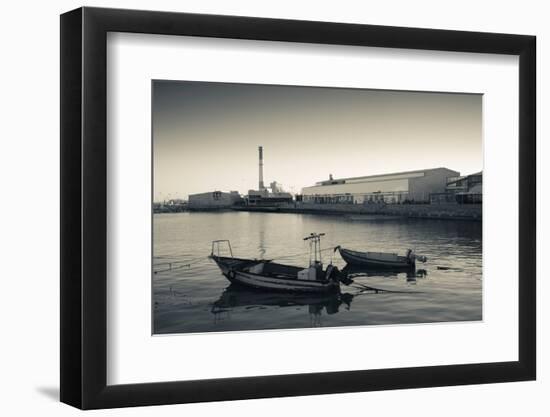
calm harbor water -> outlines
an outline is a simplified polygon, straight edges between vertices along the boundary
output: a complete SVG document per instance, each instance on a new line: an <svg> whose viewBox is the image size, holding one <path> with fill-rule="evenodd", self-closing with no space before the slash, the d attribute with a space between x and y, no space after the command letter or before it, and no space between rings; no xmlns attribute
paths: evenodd
<svg viewBox="0 0 550 417"><path fill-rule="evenodd" d="M176 333L392 324L482 320L482 222L419 219L363 220L341 216L296 214L233 212L154 214L153 302L154 306L154 334ZM207 258L211 250L211 240L230 239L235 257L273 259L280 263L307 267L309 260L309 249L303 238L312 232L327 233L322 242L323 249L340 245L349 249L404 253L407 248L414 248L417 253L428 257L428 263L417 265L417 273L395 272L356 272L353 285L342 287L341 294L317 296L268 293L232 286L212 261ZM322 253L325 266L330 260L342 270L346 265L337 252L327 250ZM392 290L385 292L364 291L365 286Z"/></svg>

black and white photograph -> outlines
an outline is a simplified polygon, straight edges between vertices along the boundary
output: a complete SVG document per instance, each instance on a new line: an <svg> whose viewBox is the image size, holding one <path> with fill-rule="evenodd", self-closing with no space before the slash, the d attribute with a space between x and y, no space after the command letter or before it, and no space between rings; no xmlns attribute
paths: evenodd
<svg viewBox="0 0 550 417"><path fill-rule="evenodd" d="M152 80L152 274L153 334L169 334L483 321L483 94L479 94L169 80Z"/></svg>
<svg viewBox="0 0 550 417"><path fill-rule="evenodd" d="M543 416L548 408L550 361L543 358L550 344L549 282L541 274L550 243L549 157L548 118L540 116L550 96L550 82L545 82L550 56L550 26L543 2L462 1L454 7L435 0L368 2L173 0L46 1L5 2L2 30L4 60L2 165L3 319L1 416L81 416L84 409L96 416L290 417L308 414L331 417L349 413L405 417Z"/></svg>

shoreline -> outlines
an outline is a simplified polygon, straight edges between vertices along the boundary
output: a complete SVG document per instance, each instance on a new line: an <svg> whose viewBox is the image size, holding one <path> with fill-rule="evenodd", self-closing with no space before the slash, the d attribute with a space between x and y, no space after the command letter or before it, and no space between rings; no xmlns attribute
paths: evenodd
<svg viewBox="0 0 550 417"><path fill-rule="evenodd" d="M391 205L379 204L358 205L354 204L317 204L296 202L291 204L267 206L243 206L216 208L197 208L186 211L205 212L216 212L239 211L262 213L285 213L331 215L339 215L358 221L380 220L382 221L406 218L451 220L482 221L482 204L469 204L465 205L451 204L395 204Z"/></svg>

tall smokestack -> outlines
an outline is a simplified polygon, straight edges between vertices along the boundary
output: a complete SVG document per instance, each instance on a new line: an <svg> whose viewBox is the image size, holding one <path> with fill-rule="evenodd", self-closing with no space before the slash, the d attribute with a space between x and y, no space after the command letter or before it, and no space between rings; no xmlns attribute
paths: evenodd
<svg viewBox="0 0 550 417"><path fill-rule="evenodd" d="M261 146L260 145L258 149L259 151L259 191L264 190L263 173L263 147Z"/></svg>

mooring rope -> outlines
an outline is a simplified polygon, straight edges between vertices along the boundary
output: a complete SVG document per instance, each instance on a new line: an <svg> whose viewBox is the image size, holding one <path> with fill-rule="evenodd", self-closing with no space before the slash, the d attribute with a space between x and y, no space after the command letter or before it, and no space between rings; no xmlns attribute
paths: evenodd
<svg viewBox="0 0 550 417"><path fill-rule="evenodd" d="M203 261L206 257L196 257L198 258L193 258L189 260L176 260L157 263L153 263L153 268L167 265L170 267L163 269L157 269L152 272L155 274L181 269L188 267L189 269L193 265ZM177 266L171 266L175 264Z"/></svg>
<svg viewBox="0 0 550 417"><path fill-rule="evenodd" d="M201 256L202 257L190 258L192 259L178 260L179 259L183 259L181 258L174 257L170 258L166 257L165 259L174 259L173 261L169 261L154 263L154 266L172 264L179 264L183 263L188 264L192 264L200 261L205 259L205 257Z"/></svg>

